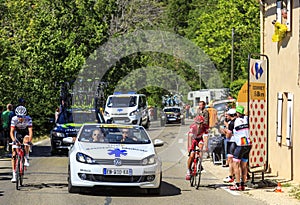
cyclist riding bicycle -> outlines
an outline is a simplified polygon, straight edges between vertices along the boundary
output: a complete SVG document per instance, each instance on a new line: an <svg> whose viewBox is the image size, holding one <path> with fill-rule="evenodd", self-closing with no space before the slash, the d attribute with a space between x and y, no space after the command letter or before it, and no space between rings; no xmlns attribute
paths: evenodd
<svg viewBox="0 0 300 205"><path fill-rule="evenodd" d="M204 117L202 116L196 116L194 119L194 123L190 125L190 129L188 133L188 145L189 157L187 162L187 166L188 170L187 171L186 180L190 180L191 170L191 166L195 156L195 152L193 151L197 148L195 147L199 147L200 150L202 150L204 145L203 135L208 133L205 125L204 122ZM199 154L201 158L202 156L202 152L200 152ZM203 169L203 167L201 167L201 172Z"/></svg>
<svg viewBox="0 0 300 205"><path fill-rule="evenodd" d="M15 161L17 153L16 152L16 148L18 148L18 145L23 143L29 145L31 145L33 131L32 130L32 120L30 116L27 116L27 111L25 107L23 106L18 106L15 111L15 115L11 120L11 127L10 136L13 143L12 150L12 164L13 176L11 180L12 182L16 182L16 166ZM25 146L25 159L24 166L29 166L29 146Z"/></svg>

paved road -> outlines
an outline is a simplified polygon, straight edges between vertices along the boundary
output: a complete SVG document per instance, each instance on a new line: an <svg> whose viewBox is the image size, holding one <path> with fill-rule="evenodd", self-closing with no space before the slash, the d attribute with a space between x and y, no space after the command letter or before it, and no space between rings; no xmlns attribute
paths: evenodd
<svg viewBox="0 0 300 205"><path fill-rule="evenodd" d="M185 134L188 128L187 124L183 126L177 125L169 125L165 127L160 127L158 122L154 122L149 130L150 135L154 138L158 138L165 141L165 146L156 149L163 162L163 177L162 192L161 196L147 196L143 190L128 188L99 189L89 190L80 194L69 194L67 190L67 155L55 156L50 156L49 140L44 141L38 145L34 146L31 155L31 164L26 173L25 184L20 191L15 191L15 185L10 182L10 160L7 158L0 158L0 204L11 205L24 204L23 198L32 205L72 204L73 205L89 204L91 205L110 204L114 205L139 204L147 204L151 205L164 204L205 204L209 205L224 204L255 204L260 205L265 203L247 196L234 192L230 192L226 191L226 185L222 184L219 178L214 175L213 170L208 170L202 177L203 181L199 190L189 186L188 182L184 180L186 169L186 139Z"/></svg>

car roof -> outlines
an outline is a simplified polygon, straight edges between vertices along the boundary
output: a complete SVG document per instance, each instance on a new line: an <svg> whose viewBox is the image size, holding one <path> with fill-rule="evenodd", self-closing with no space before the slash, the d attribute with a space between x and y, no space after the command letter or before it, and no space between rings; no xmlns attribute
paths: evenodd
<svg viewBox="0 0 300 205"><path fill-rule="evenodd" d="M177 106L169 106L167 107L162 108L165 109L176 108L183 109L181 107Z"/></svg>
<svg viewBox="0 0 300 205"><path fill-rule="evenodd" d="M235 102L235 99L227 99L225 100L220 100L213 102L213 105L221 104L224 103L228 103Z"/></svg>

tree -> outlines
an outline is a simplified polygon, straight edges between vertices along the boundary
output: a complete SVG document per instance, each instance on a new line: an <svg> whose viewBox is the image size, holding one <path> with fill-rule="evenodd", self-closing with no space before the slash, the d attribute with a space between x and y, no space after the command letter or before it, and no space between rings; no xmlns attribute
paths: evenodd
<svg viewBox="0 0 300 205"><path fill-rule="evenodd" d="M190 12L189 21L189 25L186 31L187 36L204 50L204 52L210 56L217 68L222 74L223 81L225 82L225 86L230 84L229 78L231 67L231 52L232 28L235 28L234 55L234 79L246 78L247 74L247 57L249 53L259 53L260 38L259 13L259 7L255 0L248 1L244 0L235 1L231 0L220 0L216 1L212 1L206 4L202 3L197 4L199 7Z"/></svg>

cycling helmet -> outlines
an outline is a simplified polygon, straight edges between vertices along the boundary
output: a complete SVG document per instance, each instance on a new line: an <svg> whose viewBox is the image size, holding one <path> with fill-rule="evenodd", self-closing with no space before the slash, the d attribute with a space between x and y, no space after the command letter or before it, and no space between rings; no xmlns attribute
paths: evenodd
<svg viewBox="0 0 300 205"><path fill-rule="evenodd" d="M18 116L26 116L27 112L26 108L23 106L18 106L15 110L15 114Z"/></svg>
<svg viewBox="0 0 300 205"><path fill-rule="evenodd" d="M227 113L229 115L234 116L236 113L236 109L232 108L228 110Z"/></svg>
<svg viewBox="0 0 300 205"><path fill-rule="evenodd" d="M204 117L202 116L197 116L194 118L194 122L198 124L200 124L204 122Z"/></svg>

